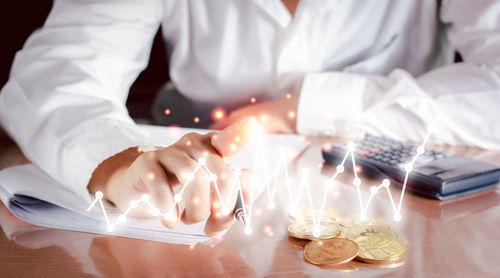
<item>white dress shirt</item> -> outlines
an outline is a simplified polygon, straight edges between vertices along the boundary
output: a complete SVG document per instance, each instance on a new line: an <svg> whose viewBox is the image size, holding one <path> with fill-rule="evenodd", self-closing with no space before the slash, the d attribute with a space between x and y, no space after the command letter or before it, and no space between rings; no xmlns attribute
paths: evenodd
<svg viewBox="0 0 500 278"><path fill-rule="evenodd" d="M436 0L301 0L293 18L280 0L57 0L44 26L32 34L15 59L9 80L0 93L0 116L2 125L18 143L28 158L76 192L86 195L86 186L96 166L111 155L133 146L154 144L147 134L143 134L128 115L125 105L130 86L147 64L154 35L160 26L167 44L171 78L182 94L194 101L227 105L256 97L260 100L282 97L287 93L301 92L297 118L298 133L349 136L361 133L384 134L403 140L422 140L427 127L440 114L441 118L431 138L436 143L473 145L488 148L500 148L500 0L444 0L439 15ZM455 49L463 56L464 63L452 64Z"/></svg>

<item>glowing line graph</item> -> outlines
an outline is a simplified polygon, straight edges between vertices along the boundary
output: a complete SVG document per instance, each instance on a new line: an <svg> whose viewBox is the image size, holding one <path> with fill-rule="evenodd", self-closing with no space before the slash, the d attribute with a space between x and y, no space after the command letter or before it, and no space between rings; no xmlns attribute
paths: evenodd
<svg viewBox="0 0 500 278"><path fill-rule="evenodd" d="M313 236L320 237L320 226L327 199L328 193L337 177L345 171L345 163L350 155L354 177L352 183L356 189L360 210L360 220L366 219L368 210L374 197L382 187L386 189L394 214L393 218L396 222L401 220L401 209L408 180L416 161L425 151L425 146L436 123L432 123L427 129L427 133L421 145L416 148L416 155L405 166L405 176L398 204L394 201L390 188L390 181L386 178L379 185L370 187L370 194L365 204L361 194L361 181L356 170L355 153L355 144L351 142L347 144L347 150L341 162L336 168L336 172L325 182L324 190L318 217L316 218L310 186L308 180L309 170L306 168L301 170L299 187L294 197L292 191L293 180L289 177L289 173L286 163L286 149L282 146L278 147L280 153L275 174L270 180L268 174L268 165L261 163L264 151L262 145L262 131L259 134L256 154L254 158L254 171L250 183L250 199L247 205L243 203L243 211L246 221L244 233L248 235L252 233L251 223L256 187L259 177L258 173L263 172L268 200L268 208L272 210L276 207L274 199L279 185L278 181L282 171L285 177L284 184L287 188L291 215L296 215L297 204L303 189L305 187L308 204L311 208L311 212L313 224ZM99 203L106 225L107 232L113 232L116 226L125 222L127 215L141 203L145 203L152 211L153 216L161 216L168 221L174 219L172 213L178 203L182 201L182 194L193 180L197 172L203 170L207 172L211 183L214 187L224 215L231 214L217 184L217 175L211 172L206 165L206 159L201 156L192 172L186 175L186 179L180 191L174 195L174 202L166 213L162 213L151 203L149 194L143 194L139 199L130 201L129 206L118 218L113 224L109 218L102 200L104 194L100 191L95 192L95 198L86 211L89 211ZM228 196L232 195L233 190L238 189L240 196L243 200L243 189L240 181L241 169L233 169L233 181Z"/></svg>

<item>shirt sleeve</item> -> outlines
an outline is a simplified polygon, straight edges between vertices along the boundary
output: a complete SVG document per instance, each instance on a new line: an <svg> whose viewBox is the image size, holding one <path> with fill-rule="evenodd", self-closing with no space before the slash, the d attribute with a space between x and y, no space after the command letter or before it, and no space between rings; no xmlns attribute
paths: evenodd
<svg viewBox="0 0 500 278"><path fill-rule="evenodd" d="M31 161L39 166L51 176L79 194L89 195L86 187L93 171L105 159L129 147L152 144L150 139L129 117L125 104L130 86L147 64L154 36L159 27L162 16L162 1L152 0L137 1L133 0L56 0L43 27L32 34L23 47L16 55L8 82L3 88L0 97L0 119L3 126Z"/></svg>
<svg viewBox="0 0 500 278"><path fill-rule="evenodd" d="M312 73L306 75L302 87L298 110L297 127L298 132L304 134L323 134L344 137L356 137L366 134L378 135L383 134L402 140L421 141L426 134L428 126L436 122L429 141L441 144L476 146L491 149L500 149L500 48L500 1L483 1L451 0L444 1L441 11L441 20L449 25L447 32L449 42L457 49L464 59L463 63L452 64L436 69L418 77L413 76L407 72L399 69L394 70L387 76L366 75L341 72Z"/></svg>

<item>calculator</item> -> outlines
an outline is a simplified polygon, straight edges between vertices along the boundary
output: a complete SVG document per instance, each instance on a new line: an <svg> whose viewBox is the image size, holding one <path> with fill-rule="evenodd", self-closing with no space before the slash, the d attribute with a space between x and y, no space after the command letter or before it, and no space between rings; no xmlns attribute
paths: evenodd
<svg viewBox="0 0 500 278"><path fill-rule="evenodd" d="M491 164L459 156L452 155L433 150L426 149L415 162L409 176L406 189L419 195L442 200L448 199L496 187L500 182L500 167ZM387 178L394 184L402 187L406 172L405 168L414 158L417 153L418 146L408 143L381 136L372 136L355 142L353 153L355 158L357 173L377 178ZM340 164L348 150L348 142L343 142L322 148L322 156L327 163ZM349 155L343 166L347 169L352 169L352 163Z"/></svg>

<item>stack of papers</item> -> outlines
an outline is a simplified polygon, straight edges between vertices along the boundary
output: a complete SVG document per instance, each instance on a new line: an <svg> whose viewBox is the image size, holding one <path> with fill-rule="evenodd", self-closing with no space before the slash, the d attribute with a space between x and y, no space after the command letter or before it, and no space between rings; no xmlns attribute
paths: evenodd
<svg viewBox="0 0 500 278"><path fill-rule="evenodd" d="M192 225L185 225L181 223L173 230L166 229L160 222L158 218L127 218L126 222L117 226L111 234L107 232L104 217L99 206L95 206L90 212L86 211L90 204L88 198L78 195L49 176L38 167L32 164L11 167L0 171L0 197L2 201L13 214L22 220L35 225L52 228L103 234L110 234L119 236L190 245L210 240L203 232L204 222ZM283 146L291 153L298 155L308 146L308 142L296 135L277 135L265 134L260 143L254 141L249 143L242 151L232 158L230 165L234 168L253 168L257 148L263 148L264 152L261 158L269 167L269 173L276 173L280 156L279 146ZM148 132L165 145L170 145L189 132L207 133L207 130L199 130L150 126L141 126ZM113 223L121 213L114 207L107 205L106 210ZM295 156L286 156L288 164Z"/></svg>

